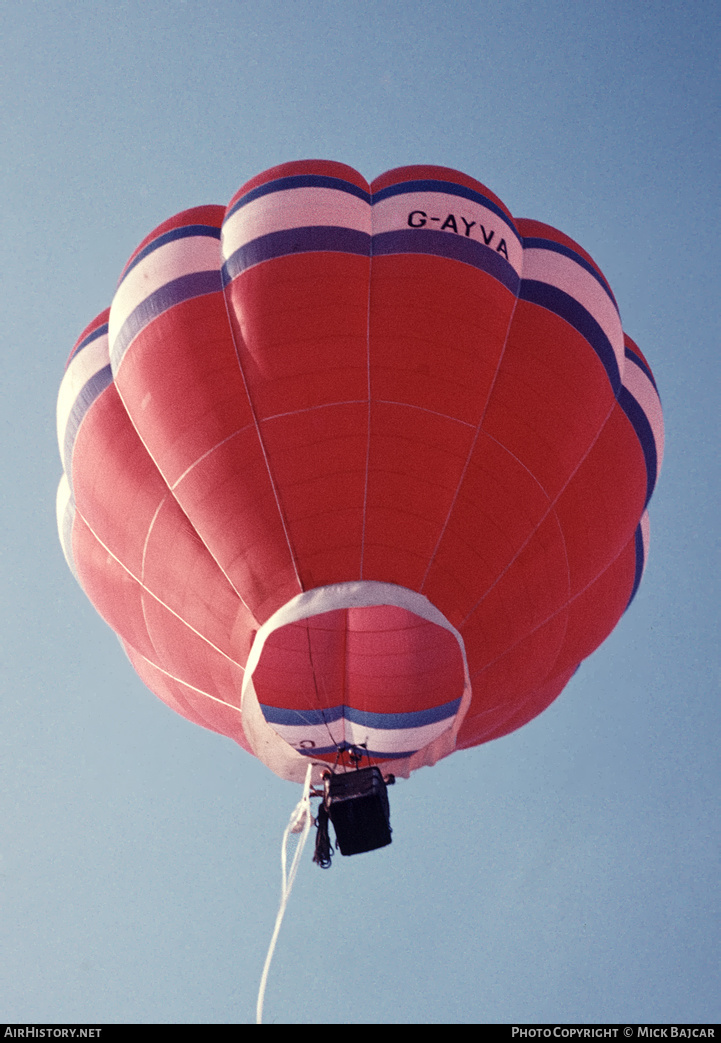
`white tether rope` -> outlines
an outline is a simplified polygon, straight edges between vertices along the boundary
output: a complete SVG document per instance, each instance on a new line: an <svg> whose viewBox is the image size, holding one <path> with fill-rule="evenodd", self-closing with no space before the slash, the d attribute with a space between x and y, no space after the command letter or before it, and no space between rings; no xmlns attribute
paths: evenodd
<svg viewBox="0 0 721 1043"><path fill-rule="evenodd" d="M263 1003L269 970L280 928L299 864L300 859L312 822L310 799L310 787L312 764L308 763L302 796L292 813L283 835L281 853L282 884L280 905L261 977L256 1008L256 1024L262 1024ZM289 873L287 873L287 851L288 839L291 832L301 834L296 847Z"/></svg>

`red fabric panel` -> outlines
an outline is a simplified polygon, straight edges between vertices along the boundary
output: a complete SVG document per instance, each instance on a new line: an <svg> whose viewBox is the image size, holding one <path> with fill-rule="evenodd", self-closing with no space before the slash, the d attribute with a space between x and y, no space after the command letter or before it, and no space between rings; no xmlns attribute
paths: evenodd
<svg viewBox="0 0 721 1043"><path fill-rule="evenodd" d="M231 738L248 752L252 752L243 730L239 711L218 700L193 690L188 686L166 674L154 664L143 657L133 648L125 644L125 650L134 668L143 682L164 702L172 709L193 723Z"/></svg>
<svg viewBox="0 0 721 1043"><path fill-rule="evenodd" d="M523 726L546 709L558 696L568 683L575 672L574 668L564 672L545 682L538 688L531 692L513 713L501 720L502 715L496 718L492 713L485 715L467 716L461 728L458 739L458 749L468 748L503 736Z"/></svg>
<svg viewBox="0 0 721 1043"><path fill-rule="evenodd" d="M258 667L254 673L254 684L261 703L291 709L322 709L348 704L362 710L383 713L407 713L434 707L460 697L463 689L463 665L457 641L450 632L405 610L388 605L332 611L276 630L266 642Z"/></svg>

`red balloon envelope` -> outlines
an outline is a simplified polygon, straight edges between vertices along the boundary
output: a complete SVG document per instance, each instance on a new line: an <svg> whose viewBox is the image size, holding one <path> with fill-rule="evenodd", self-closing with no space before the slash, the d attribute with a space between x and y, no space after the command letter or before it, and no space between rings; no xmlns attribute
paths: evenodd
<svg viewBox="0 0 721 1043"><path fill-rule="evenodd" d="M58 431L65 472L58 495L59 528L68 563L101 615L118 634L138 675L163 701L188 719L231 737L283 777L302 781L308 761L345 765L354 749L399 774L505 734L531 720L557 696L579 665L608 635L638 589L648 544L647 504L660 466L664 434L658 395L648 362L623 332L612 290L591 257L569 237L540 222L514 219L494 193L461 172L426 165L396 169L369 183L342 163L307 160L276 167L247 182L227 206L204 206L170 218L146 238L127 263L111 307L88 326L72 352L58 398Z"/></svg>

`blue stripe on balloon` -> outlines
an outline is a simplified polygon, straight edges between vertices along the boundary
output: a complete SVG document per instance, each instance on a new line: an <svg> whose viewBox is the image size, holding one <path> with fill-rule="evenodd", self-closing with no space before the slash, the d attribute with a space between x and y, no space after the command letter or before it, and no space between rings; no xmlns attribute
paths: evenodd
<svg viewBox="0 0 721 1043"><path fill-rule="evenodd" d="M243 271L261 262L297 253L318 252L334 252L370 256L371 250L371 238L368 233L338 226L319 226L296 228L272 232L252 240L236 250L223 265L223 286L227 285Z"/></svg>
<svg viewBox="0 0 721 1043"><path fill-rule="evenodd" d="M117 371L125 352L132 341L153 319L178 304L190 299L222 291L220 270L206 270L185 275L169 282L152 293L133 310L124 323L112 347L111 360L113 370Z"/></svg>
<svg viewBox="0 0 721 1043"><path fill-rule="evenodd" d="M63 460L65 472L72 489L72 454L77 434L83 419L90 407L99 396L112 382L112 374L110 364L108 364L98 371L84 384L77 396L70 411L66 425L63 449Z"/></svg>
<svg viewBox="0 0 721 1043"><path fill-rule="evenodd" d="M576 299L556 287L542 281L523 279L521 283L519 298L537 304L558 315L570 324L587 340L598 356L606 371L614 393L618 396L621 386L621 378L618 363L611 343L600 325L593 317Z"/></svg>
<svg viewBox="0 0 721 1043"><path fill-rule="evenodd" d="M343 718L344 705L339 705L321 710L309 709L300 710L277 707L265 704L259 704L267 722L271 724L293 726L305 725L314 726L333 723Z"/></svg>
<svg viewBox="0 0 721 1043"><path fill-rule="evenodd" d="M339 705L325 709L293 709L277 707L261 704L261 709L267 722L274 725L293 726L315 726L333 723L343 719L357 725L375 729L392 730L415 728L439 722L454 717L460 705L460 698L441 705L424 710L401 713L381 713L361 710L347 705Z"/></svg>
<svg viewBox="0 0 721 1043"><path fill-rule="evenodd" d="M516 296L521 282L513 266L497 251L469 237L433 229L420 228L416 229L409 228L400 230L379 233L373 236L372 256L399 254L430 254L464 262L488 273L508 288Z"/></svg>
<svg viewBox="0 0 721 1043"><path fill-rule="evenodd" d="M635 431L644 454L647 474L647 491L644 507L648 504L655 486L657 475L657 450L652 428L642 407L627 388L622 387L618 395L618 401L632 425Z"/></svg>
<svg viewBox="0 0 721 1043"><path fill-rule="evenodd" d="M405 229L380 233L371 238L367 233L336 226L307 226L270 233L253 240L236 250L223 266L223 285L226 286L243 271L259 263L297 253L314 252L335 252L369 256L405 254L428 254L462 261L488 273L497 279L515 295L520 283L518 275L507 260L494 250L474 240L449 232L421 229Z"/></svg>
<svg viewBox="0 0 721 1043"><path fill-rule="evenodd" d="M645 555L642 528L640 523L636 530L635 537L635 569L634 580L632 589L625 611L629 608L634 599L639 588L644 569Z"/></svg>
<svg viewBox="0 0 721 1043"><path fill-rule="evenodd" d="M358 186L343 179L325 175L306 174L289 176L270 181L258 186L239 198L225 216L225 222L240 208L263 196L277 192L303 188L319 188L332 189L345 192L370 203L371 199L370 194Z"/></svg>

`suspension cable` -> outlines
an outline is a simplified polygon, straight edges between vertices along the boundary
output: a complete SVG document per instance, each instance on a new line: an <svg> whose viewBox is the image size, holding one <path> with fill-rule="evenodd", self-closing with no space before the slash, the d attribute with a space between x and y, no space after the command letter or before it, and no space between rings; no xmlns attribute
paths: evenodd
<svg viewBox="0 0 721 1043"><path fill-rule="evenodd" d="M312 822L310 799L310 787L312 764L308 763L302 796L292 813L283 835L281 850L281 866L282 876L281 899L273 933L267 954L260 982L256 1010L256 1024L262 1024L263 1004L268 975L280 928L298 868L301 855L309 833ZM296 846L289 873L287 871L287 848L290 832L301 834Z"/></svg>

